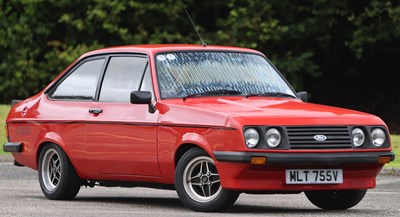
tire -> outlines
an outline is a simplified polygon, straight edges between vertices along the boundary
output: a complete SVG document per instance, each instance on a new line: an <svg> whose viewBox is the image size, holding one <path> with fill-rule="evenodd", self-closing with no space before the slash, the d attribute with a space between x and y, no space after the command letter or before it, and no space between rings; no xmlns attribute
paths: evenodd
<svg viewBox="0 0 400 217"><path fill-rule="evenodd" d="M326 210L343 210L348 209L358 204L364 197L367 191L368 190L342 190L338 191L306 191L305 194L311 203L320 208Z"/></svg>
<svg viewBox="0 0 400 217"><path fill-rule="evenodd" d="M41 189L44 194L48 199L55 200L69 200L74 198L78 193L80 189L81 185L81 181L67 156L63 150L58 146L54 144L48 144L41 150L39 158L38 172L38 176Z"/></svg>
<svg viewBox="0 0 400 217"><path fill-rule="evenodd" d="M178 162L175 175L175 185L177 193L182 203L189 208L195 211L212 212L222 211L228 208L234 204L240 194L234 191L223 189L220 184L219 174L212 158L203 150L199 148L194 148L187 151Z"/></svg>

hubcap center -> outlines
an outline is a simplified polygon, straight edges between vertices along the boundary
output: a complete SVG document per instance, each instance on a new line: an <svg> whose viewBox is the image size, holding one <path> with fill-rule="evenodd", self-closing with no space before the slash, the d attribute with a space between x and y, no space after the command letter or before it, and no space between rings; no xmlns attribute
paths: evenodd
<svg viewBox="0 0 400 217"><path fill-rule="evenodd" d="M208 183L209 182L209 178L207 176L203 176L201 179L201 182L204 183Z"/></svg>

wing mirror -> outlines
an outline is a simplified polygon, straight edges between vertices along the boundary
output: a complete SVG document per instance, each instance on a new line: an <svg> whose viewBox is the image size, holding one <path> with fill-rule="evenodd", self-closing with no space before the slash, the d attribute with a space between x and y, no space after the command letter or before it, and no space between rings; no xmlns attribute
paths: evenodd
<svg viewBox="0 0 400 217"><path fill-rule="evenodd" d="M303 102L308 102L308 97L309 99L308 93L304 91L300 92L297 93L297 94Z"/></svg>
<svg viewBox="0 0 400 217"><path fill-rule="evenodd" d="M154 113L156 110L155 106L152 103L152 95L150 91L132 91L130 96L130 100L131 104L148 104L148 109L149 113Z"/></svg>

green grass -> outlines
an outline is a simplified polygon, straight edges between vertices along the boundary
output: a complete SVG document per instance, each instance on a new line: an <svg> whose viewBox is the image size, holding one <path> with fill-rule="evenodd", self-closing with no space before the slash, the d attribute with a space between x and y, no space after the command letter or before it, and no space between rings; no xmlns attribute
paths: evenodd
<svg viewBox="0 0 400 217"><path fill-rule="evenodd" d="M387 167L400 168L400 135L391 135L392 149L392 150L395 154L395 160L390 163L385 165L385 167Z"/></svg>
<svg viewBox="0 0 400 217"><path fill-rule="evenodd" d="M3 152L2 145L6 142L5 131L5 127L4 129L5 124L5 120L9 111L10 107L9 105L0 105L0 127L1 125L0 132L0 143L1 147L0 150L0 154L6 154ZM385 167L387 167L400 168L400 135L391 135L391 137L393 152L395 153L396 157L395 161L385 165Z"/></svg>
<svg viewBox="0 0 400 217"><path fill-rule="evenodd" d="M5 120L7 116L10 109L10 106L8 105L0 105L0 146L1 144L0 150L0 154L4 154L2 145L6 142L5 129Z"/></svg>

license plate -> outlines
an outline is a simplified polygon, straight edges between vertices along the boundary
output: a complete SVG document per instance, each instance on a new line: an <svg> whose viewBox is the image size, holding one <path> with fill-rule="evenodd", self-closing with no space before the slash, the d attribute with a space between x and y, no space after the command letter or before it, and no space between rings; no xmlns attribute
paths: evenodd
<svg viewBox="0 0 400 217"><path fill-rule="evenodd" d="M286 184L338 184L343 183L343 173L342 169L289 169L287 170L286 171Z"/></svg>

